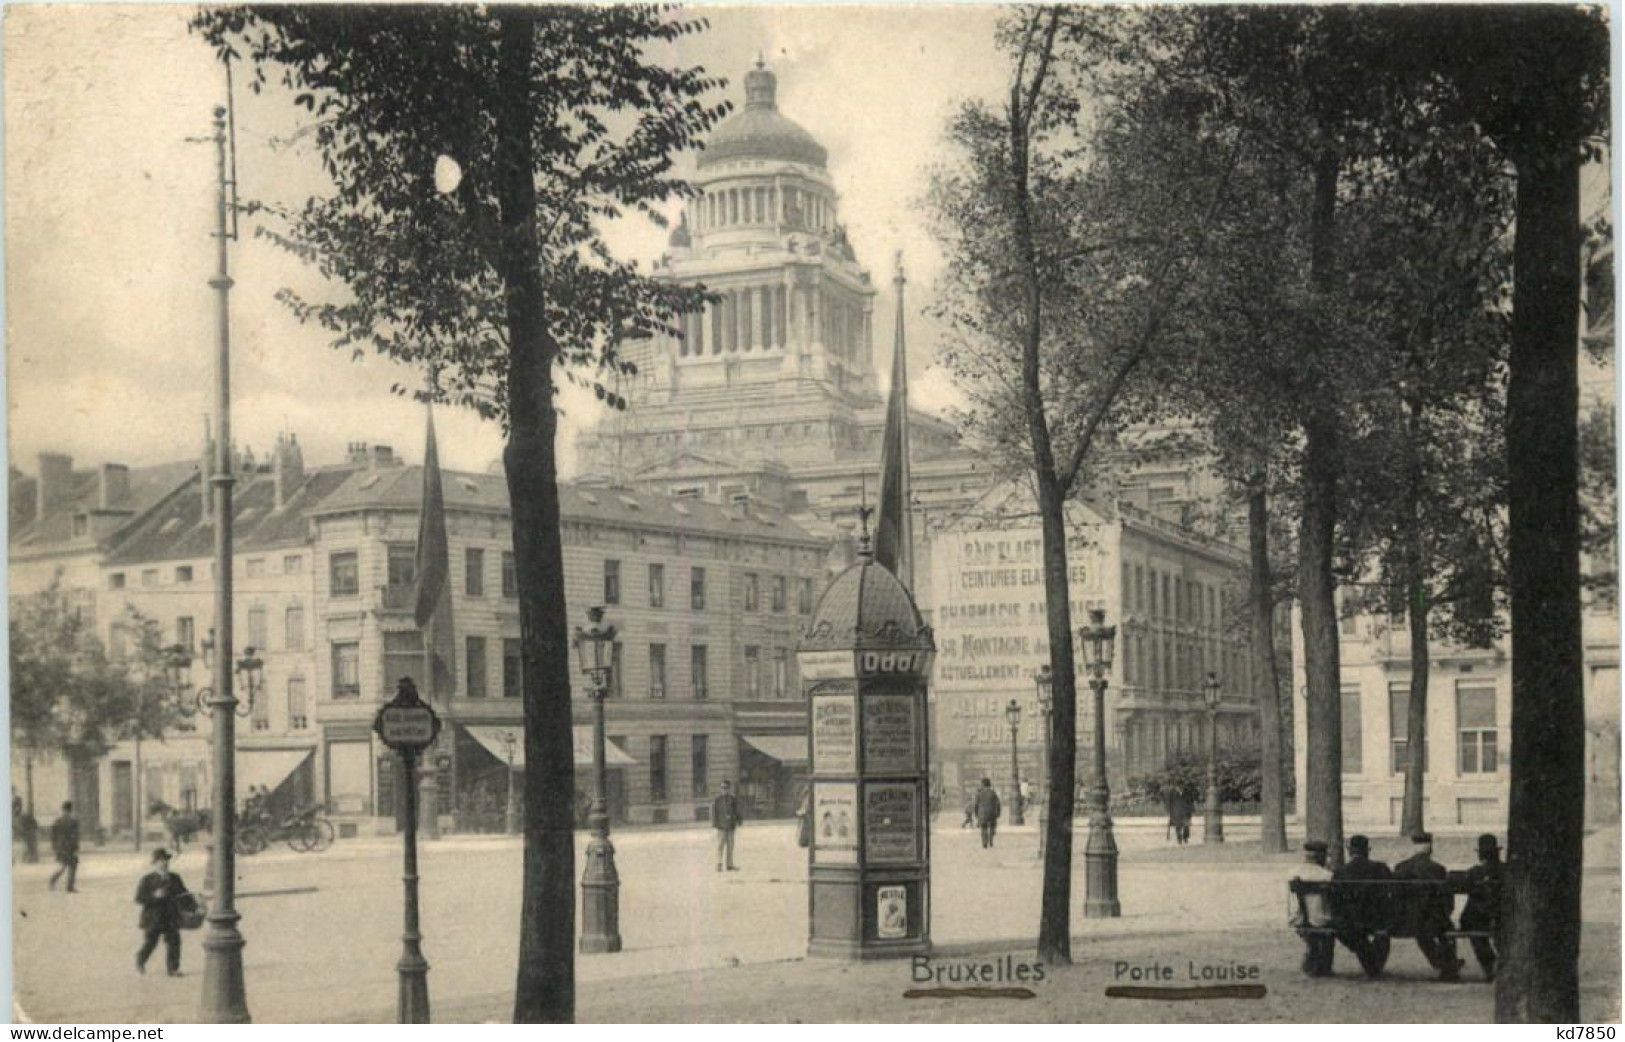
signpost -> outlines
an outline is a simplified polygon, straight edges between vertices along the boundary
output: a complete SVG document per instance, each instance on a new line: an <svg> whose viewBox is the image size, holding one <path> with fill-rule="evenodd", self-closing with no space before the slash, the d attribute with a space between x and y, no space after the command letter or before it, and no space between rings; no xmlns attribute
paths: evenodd
<svg viewBox="0 0 1625 1042"><path fill-rule="evenodd" d="M401 756L404 779L405 821L403 847L404 920L403 951L397 965L399 977L398 1024L425 1024L430 1022L430 1007L426 977L429 966L422 953L419 919L417 854L418 802L416 771L418 758L434 741L440 729L440 722L432 707L422 701L410 677L400 679L396 697L381 707L375 718L373 728L385 745Z"/></svg>

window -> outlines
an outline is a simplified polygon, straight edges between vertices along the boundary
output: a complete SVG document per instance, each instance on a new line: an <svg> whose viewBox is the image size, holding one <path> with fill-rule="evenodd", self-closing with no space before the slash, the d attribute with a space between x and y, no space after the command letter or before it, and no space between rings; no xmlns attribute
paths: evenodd
<svg viewBox="0 0 1625 1042"><path fill-rule="evenodd" d="M773 685L773 696L780 699L788 697L789 690L788 649L780 648L775 651Z"/></svg>
<svg viewBox="0 0 1625 1042"><path fill-rule="evenodd" d="M1362 711L1360 688L1356 687L1346 687L1341 690L1341 716L1342 774L1361 774L1363 770L1361 719Z"/></svg>
<svg viewBox="0 0 1625 1042"><path fill-rule="evenodd" d="M1391 774L1405 775L1408 761L1408 718L1410 699L1410 682L1389 684ZM1427 767L1427 755L1426 740L1424 734L1423 751L1424 773Z"/></svg>
<svg viewBox="0 0 1625 1042"><path fill-rule="evenodd" d="M465 551L465 593L471 597L482 597L484 593L484 548L468 547Z"/></svg>
<svg viewBox="0 0 1625 1042"><path fill-rule="evenodd" d="M177 617L175 629L175 639L177 644L189 650L194 647L195 637L195 624L192 616Z"/></svg>
<svg viewBox="0 0 1625 1042"><path fill-rule="evenodd" d="M269 699L268 693L262 691L259 697L254 697L251 702L250 709L250 716L251 724L253 732L268 732L270 728Z"/></svg>
<svg viewBox="0 0 1625 1042"><path fill-rule="evenodd" d="M706 645L694 645L691 650L691 669L693 696L696 700L706 699L708 695L708 650Z"/></svg>
<svg viewBox="0 0 1625 1042"><path fill-rule="evenodd" d="M396 587L412 586L416 577L416 557L415 548L412 544L392 543L387 545L387 582L389 586Z"/></svg>
<svg viewBox="0 0 1625 1042"><path fill-rule="evenodd" d="M178 566L175 570L175 581L177 584L186 583L191 583L194 578L194 571L192 566Z"/></svg>
<svg viewBox="0 0 1625 1042"><path fill-rule="evenodd" d="M331 652L332 658L333 698L338 699L350 699L359 698L360 693L359 674L359 644L355 642L339 642L332 645Z"/></svg>
<svg viewBox="0 0 1625 1042"><path fill-rule="evenodd" d="M1125 612L1134 610L1134 605L1131 598L1132 592L1132 568L1126 561L1121 564L1121 594L1122 607Z"/></svg>
<svg viewBox="0 0 1625 1042"><path fill-rule="evenodd" d="M693 734L691 738L691 776L692 792L695 797L704 797L709 795L708 774L708 734Z"/></svg>
<svg viewBox="0 0 1625 1042"><path fill-rule="evenodd" d="M509 598L516 598L518 594L517 587L517 576L515 559L512 551L503 551L501 561L501 571L502 596Z"/></svg>
<svg viewBox="0 0 1625 1042"><path fill-rule="evenodd" d="M667 737L663 735L650 735L649 765L650 799L656 803L667 802Z"/></svg>
<svg viewBox="0 0 1625 1042"><path fill-rule="evenodd" d="M303 567L303 556L296 554L294 555L286 555L283 559L283 570L284 574L298 574L302 573Z"/></svg>
<svg viewBox="0 0 1625 1042"><path fill-rule="evenodd" d="M753 573L746 573L744 577L745 582L744 605L744 611L749 612L759 611L759 583L758 576Z"/></svg>
<svg viewBox="0 0 1625 1042"><path fill-rule="evenodd" d="M262 650L268 648L267 637L267 622L266 611L263 605L255 605L248 610L247 623L246 646Z"/></svg>
<svg viewBox="0 0 1625 1042"><path fill-rule="evenodd" d="M788 580L786 576L779 575L774 577L774 582L772 596L772 612L782 614L787 611L788 591Z"/></svg>
<svg viewBox="0 0 1625 1042"><path fill-rule="evenodd" d="M109 656L114 662L123 662L128 656L130 639L128 629L124 624L116 622L110 627Z"/></svg>
<svg viewBox="0 0 1625 1042"><path fill-rule="evenodd" d="M285 648L290 651L298 651L304 649L304 613L301 605L291 605L285 609Z"/></svg>
<svg viewBox="0 0 1625 1042"><path fill-rule="evenodd" d="M288 725L290 730L305 730L308 726L308 715L306 685L304 677L291 677L287 683L287 707Z"/></svg>
<svg viewBox="0 0 1625 1042"><path fill-rule="evenodd" d="M487 693L486 682L486 639L481 636L468 636L465 640L465 661L466 693L468 698L485 698Z"/></svg>
<svg viewBox="0 0 1625 1042"><path fill-rule="evenodd" d="M334 597L359 595L359 575L356 551L347 551L330 554L330 595Z"/></svg>
<svg viewBox="0 0 1625 1042"><path fill-rule="evenodd" d="M1155 616L1158 612L1158 578L1155 568L1149 570L1149 614Z"/></svg>
<svg viewBox="0 0 1625 1042"><path fill-rule="evenodd" d="M649 644L649 698L664 698L666 685L666 646L662 644Z"/></svg>
<svg viewBox="0 0 1625 1042"><path fill-rule="evenodd" d="M392 697L398 681L403 677L411 677L420 681L420 690L426 695L431 695L429 677L425 670L425 660L422 634L415 630L400 632L384 632L383 637L383 680Z"/></svg>
<svg viewBox="0 0 1625 1042"><path fill-rule="evenodd" d="M146 569L141 572L141 586L146 587L158 586L159 581L159 574L158 569Z"/></svg>
<svg viewBox="0 0 1625 1042"><path fill-rule="evenodd" d="M622 644L618 640L611 645L610 696L619 698L623 696L624 690L623 678L624 674L623 665Z"/></svg>
<svg viewBox="0 0 1625 1042"><path fill-rule="evenodd" d="M503 698L519 698L522 694L522 660L520 639L504 638L502 670Z"/></svg>
<svg viewBox="0 0 1625 1042"><path fill-rule="evenodd" d="M1495 773L1498 769L1496 698L1494 687L1480 683L1459 685L1457 691L1457 714L1459 749L1459 769L1462 774Z"/></svg>
<svg viewBox="0 0 1625 1042"><path fill-rule="evenodd" d="M263 558L251 558L246 561L246 575L250 578L262 577L265 573L265 562Z"/></svg>
<svg viewBox="0 0 1625 1042"><path fill-rule="evenodd" d="M126 578L123 572L109 574L109 589L121 589L125 588L126 582Z"/></svg>
<svg viewBox="0 0 1625 1042"><path fill-rule="evenodd" d="M693 567L691 571L691 607L695 610L704 610L706 597L706 575L704 567Z"/></svg>
<svg viewBox="0 0 1625 1042"><path fill-rule="evenodd" d="M648 567L649 607L661 609L664 605L664 564L651 563Z"/></svg>
<svg viewBox="0 0 1625 1042"><path fill-rule="evenodd" d="M761 696L760 654L758 647L744 647L744 679L745 697L754 699Z"/></svg>
<svg viewBox="0 0 1625 1042"><path fill-rule="evenodd" d="M620 603L620 561L607 559L604 562L603 591L604 604L612 605Z"/></svg>
<svg viewBox="0 0 1625 1042"><path fill-rule="evenodd" d="M809 578L799 579L798 612L804 615L810 615L813 611L813 580Z"/></svg>
<svg viewBox="0 0 1625 1042"><path fill-rule="evenodd" d="M74 537L81 537L87 535L89 528L88 515L80 513L72 516L72 533Z"/></svg>

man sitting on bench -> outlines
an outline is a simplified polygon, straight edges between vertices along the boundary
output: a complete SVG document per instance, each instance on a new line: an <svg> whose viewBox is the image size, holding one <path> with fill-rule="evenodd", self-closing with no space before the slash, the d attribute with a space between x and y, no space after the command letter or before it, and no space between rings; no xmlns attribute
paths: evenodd
<svg viewBox="0 0 1625 1042"><path fill-rule="evenodd" d="M1464 874L1467 900L1460 917L1461 931L1485 931L1493 934L1498 924L1500 901L1505 867L1499 859L1500 848L1494 834L1483 834L1477 840L1478 864ZM1497 955L1493 941L1489 938L1475 936L1470 939L1474 954L1482 968L1486 979L1493 981Z"/></svg>
<svg viewBox="0 0 1625 1042"><path fill-rule="evenodd" d="M1302 968L1305 974L1314 978L1331 975L1336 945L1332 931L1333 919L1325 886L1300 895L1300 912L1293 917L1292 925L1297 928L1306 945ZM1312 840L1304 843L1305 861L1293 868L1290 879L1326 883L1332 881L1333 875L1327 864L1328 845L1324 841Z"/></svg>
<svg viewBox="0 0 1625 1042"><path fill-rule="evenodd" d="M1390 924L1387 887L1381 885L1394 876L1386 863L1370 860L1370 841L1365 835L1353 835L1348 840L1348 861L1333 874L1335 880L1354 884L1334 888L1337 900L1338 938L1357 958L1367 976L1373 978L1380 976L1387 954L1387 939L1372 936L1378 931L1386 931Z"/></svg>
<svg viewBox="0 0 1625 1042"><path fill-rule="evenodd" d="M1457 981L1463 962L1454 955L1454 945L1445 935L1451 928L1454 899L1449 887L1447 870L1432 859L1432 835L1426 832L1417 832L1412 838L1416 852L1394 868L1393 879L1413 884L1398 890L1396 916L1404 925L1404 932L1414 936L1420 949L1443 981ZM1438 884L1430 887L1416 886L1421 882Z"/></svg>

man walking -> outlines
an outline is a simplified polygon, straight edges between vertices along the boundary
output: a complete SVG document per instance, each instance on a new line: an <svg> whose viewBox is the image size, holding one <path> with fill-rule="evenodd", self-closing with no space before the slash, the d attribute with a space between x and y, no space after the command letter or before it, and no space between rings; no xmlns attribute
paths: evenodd
<svg viewBox="0 0 1625 1042"><path fill-rule="evenodd" d="M1499 859L1500 848L1494 834L1483 834L1476 840L1479 863L1465 873L1468 898L1460 917L1460 926L1463 931L1496 931L1499 924L1499 912L1505 866ZM1470 939L1474 954L1488 980L1493 980L1498 956L1493 939L1475 937Z"/></svg>
<svg viewBox="0 0 1625 1042"><path fill-rule="evenodd" d="M180 935L181 901L190 897L180 876L169 871L170 854L160 847L152 854L153 870L141 879L134 900L142 906L139 925L144 934L144 941L136 956L136 969L144 974L146 962L162 938L166 949L166 964L168 976L180 977L181 941Z"/></svg>
<svg viewBox="0 0 1625 1042"><path fill-rule="evenodd" d="M991 848L994 844L994 839L1001 810L1001 804L997 792L992 788L990 779L982 778L981 788L977 791L974 801L975 816L980 830L983 848Z"/></svg>
<svg viewBox="0 0 1625 1042"><path fill-rule="evenodd" d="M736 829L742 821L739 802L731 790L731 782L725 779L721 784L721 794L714 799L712 807L712 823L716 832L717 872L736 871L733 854Z"/></svg>
<svg viewBox="0 0 1625 1042"><path fill-rule="evenodd" d="M54 889L59 878L66 872L66 892L71 893L77 892L75 887L80 843L80 826L73 813L73 803L64 802L61 815L53 824L51 830L53 852L59 867L49 880L49 888Z"/></svg>
<svg viewBox="0 0 1625 1042"><path fill-rule="evenodd" d="M1327 929L1333 922L1327 895L1323 887L1314 892L1302 894L1300 898L1300 912L1294 914L1291 924L1297 928L1306 946L1301 970L1311 978L1331 975L1335 953L1334 938ZM1327 866L1328 846L1324 841L1312 840L1304 843L1305 861L1294 867L1288 879L1294 881L1329 883L1334 875Z"/></svg>
<svg viewBox="0 0 1625 1042"><path fill-rule="evenodd" d="M1412 838L1416 853L1394 867L1393 879L1412 884L1398 892L1404 918L1424 955L1445 981L1457 981L1463 962L1454 955L1454 946L1444 935L1450 928L1454 899L1449 889L1447 871L1431 858L1433 837L1428 832L1417 832Z"/></svg>

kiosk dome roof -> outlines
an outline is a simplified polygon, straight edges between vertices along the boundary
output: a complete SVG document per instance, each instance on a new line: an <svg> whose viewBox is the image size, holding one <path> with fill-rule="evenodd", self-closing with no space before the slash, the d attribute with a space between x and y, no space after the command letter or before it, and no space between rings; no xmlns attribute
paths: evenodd
<svg viewBox="0 0 1625 1042"><path fill-rule="evenodd" d="M851 648L865 650L934 648L931 630L924 622L908 590L892 572L865 554L834 579L818 602L801 644L804 650Z"/></svg>

